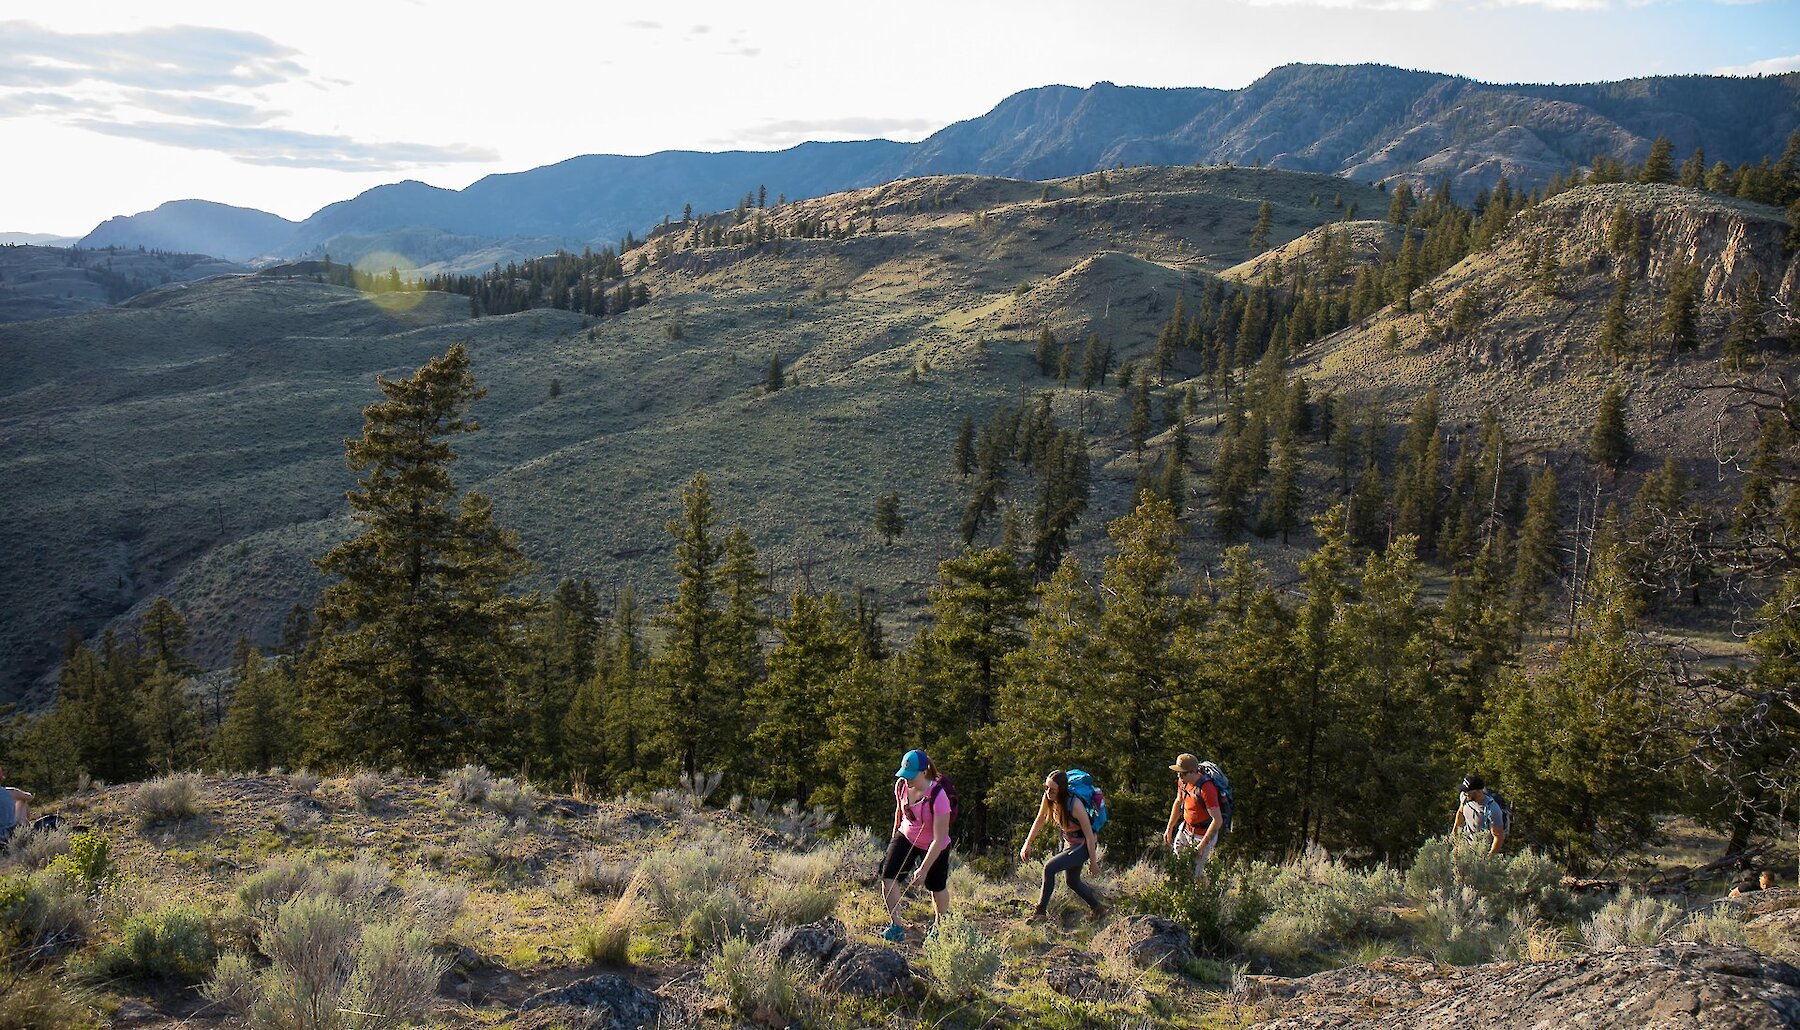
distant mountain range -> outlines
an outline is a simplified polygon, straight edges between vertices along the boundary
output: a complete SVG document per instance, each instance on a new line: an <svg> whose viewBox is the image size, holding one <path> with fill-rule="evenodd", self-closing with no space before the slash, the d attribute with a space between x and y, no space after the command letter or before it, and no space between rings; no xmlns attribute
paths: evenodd
<svg viewBox="0 0 1800 1030"><path fill-rule="evenodd" d="M1240 89L1047 86L1016 93L980 117L950 125L920 142L812 142L777 152L665 152L644 156L587 155L530 170L488 176L459 191L409 181L377 187L295 223L265 212L191 200L170 202L150 212L110 219L81 241L83 247L123 246L209 253L230 260L313 257L329 252L346 261L403 259L430 270L469 270L516 256L615 241L693 206L696 212L728 208L756 189L795 200L922 175L972 173L1030 179L1068 176L1120 165L1253 164L1377 181L1403 179L1434 184L1446 178L1465 198L1505 177L1529 187L1602 154L1640 159L1655 136L1667 135L1681 158L1702 147L1710 161L1744 162L1780 151L1788 134L1800 128L1800 73L1746 78L1707 76L1655 77L1585 85L1487 84L1455 76L1378 66L1287 65Z"/></svg>

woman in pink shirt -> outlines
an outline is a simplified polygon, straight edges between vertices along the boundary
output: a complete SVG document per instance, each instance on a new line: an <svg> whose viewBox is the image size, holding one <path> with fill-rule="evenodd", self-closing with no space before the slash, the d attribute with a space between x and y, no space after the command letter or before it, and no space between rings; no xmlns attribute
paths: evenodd
<svg viewBox="0 0 1800 1030"><path fill-rule="evenodd" d="M890 925L882 936L895 944L905 939L900 917L902 896L900 878L910 873L909 885L923 884L931 894L938 918L948 912L949 830L955 807L947 781L941 778L925 752L917 749L907 752L896 774L894 832L881 871L883 895L890 915Z"/></svg>

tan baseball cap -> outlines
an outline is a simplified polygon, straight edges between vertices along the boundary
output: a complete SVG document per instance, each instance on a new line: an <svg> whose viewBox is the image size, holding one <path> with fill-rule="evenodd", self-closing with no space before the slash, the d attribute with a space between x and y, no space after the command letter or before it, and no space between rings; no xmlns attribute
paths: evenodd
<svg viewBox="0 0 1800 1030"><path fill-rule="evenodd" d="M1174 764L1169 767L1172 771L1183 773L1197 772L1200 765L1199 761L1193 754L1183 753L1178 756Z"/></svg>

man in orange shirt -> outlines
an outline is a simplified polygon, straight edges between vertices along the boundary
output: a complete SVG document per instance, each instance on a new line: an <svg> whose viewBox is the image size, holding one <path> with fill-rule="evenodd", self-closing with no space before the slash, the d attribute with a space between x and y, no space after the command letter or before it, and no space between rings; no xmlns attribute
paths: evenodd
<svg viewBox="0 0 1800 1030"><path fill-rule="evenodd" d="M1222 822L1219 793L1216 785L1202 774L1199 760L1193 754L1183 753L1169 769L1177 773L1177 792L1164 837L1166 845L1178 854L1192 853L1194 857L1194 877L1198 880L1217 841Z"/></svg>

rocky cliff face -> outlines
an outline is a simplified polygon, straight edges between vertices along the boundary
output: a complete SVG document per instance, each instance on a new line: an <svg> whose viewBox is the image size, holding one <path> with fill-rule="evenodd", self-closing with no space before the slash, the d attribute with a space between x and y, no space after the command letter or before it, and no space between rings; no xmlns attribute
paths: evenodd
<svg viewBox="0 0 1800 1030"><path fill-rule="evenodd" d="M1765 294L1784 294L1794 287L1800 256L1784 253L1789 228L1781 212L1773 208L1670 185L1613 184L1580 187L1552 198L1524 217L1519 231L1548 230L1558 241L1564 262L1588 260L1607 251L1612 222L1621 204L1647 244L1647 277L1660 282L1678 261L1698 266L1706 303L1731 304L1738 286L1754 272L1759 273Z"/></svg>

